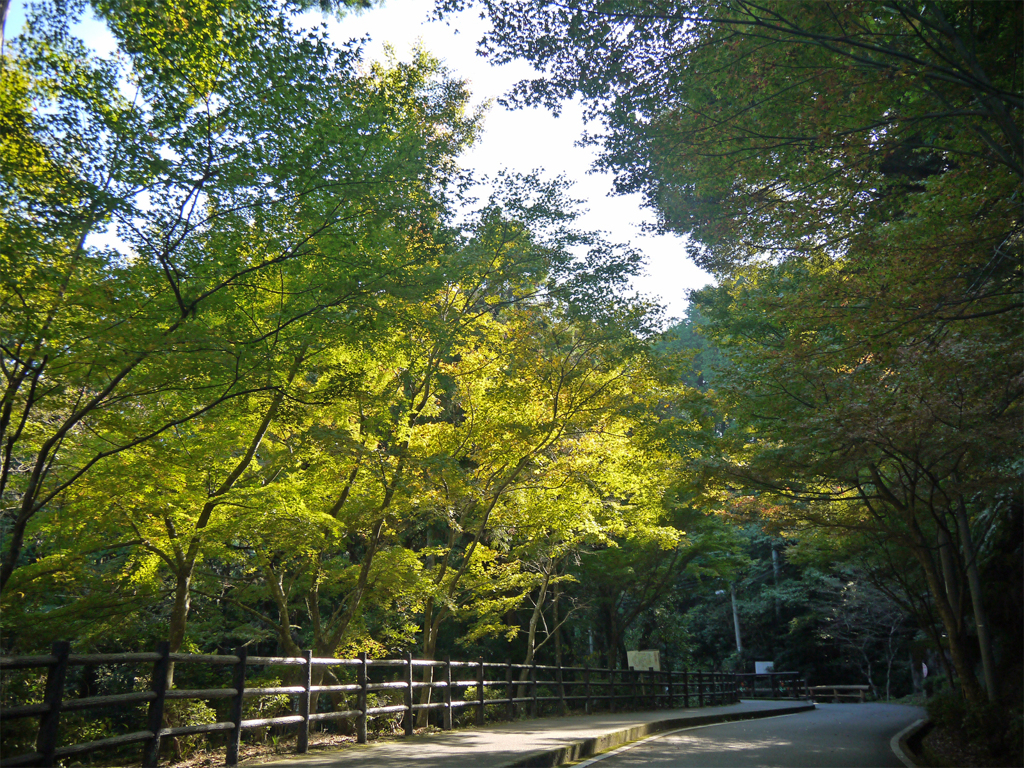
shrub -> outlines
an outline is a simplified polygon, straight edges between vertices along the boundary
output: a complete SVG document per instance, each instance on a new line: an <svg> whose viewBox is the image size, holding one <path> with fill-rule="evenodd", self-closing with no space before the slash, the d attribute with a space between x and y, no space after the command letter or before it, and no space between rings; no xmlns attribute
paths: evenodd
<svg viewBox="0 0 1024 768"><path fill-rule="evenodd" d="M929 717L938 728L946 728L954 730L962 730L966 711L966 702L957 690L947 689L937 693L927 701L926 706Z"/></svg>
<svg viewBox="0 0 1024 768"><path fill-rule="evenodd" d="M946 689L928 701L926 706L929 716L938 728L959 732L964 739L980 746L992 756L998 758L1009 757L1019 761L1024 753L1024 716L1020 710L1007 708L998 702L988 702L975 706L969 706L958 690ZM1019 762L1007 764L1024 764Z"/></svg>
<svg viewBox="0 0 1024 768"><path fill-rule="evenodd" d="M405 713L399 712L371 716L368 720L368 730L375 737L397 734L401 729ZM384 690L374 693L367 693L367 708L385 707L404 704L404 692L400 691Z"/></svg>
<svg viewBox="0 0 1024 768"><path fill-rule="evenodd" d="M169 699L164 702L164 719L168 727L172 728L208 724L216 722L216 711L204 701L193 700ZM206 743L207 737L206 733L186 736L179 736L171 738L176 759L181 760L190 756L202 745Z"/></svg>
<svg viewBox="0 0 1024 768"><path fill-rule="evenodd" d="M35 669L5 671L0 678L0 707L42 703L46 681L46 672ZM38 719L34 717L25 717L5 721L0 732L0 752L6 756L35 752L35 741L38 730Z"/></svg>
<svg viewBox="0 0 1024 768"><path fill-rule="evenodd" d="M242 716L244 720L253 719L267 719L290 713L291 709L291 697L285 693L276 695L247 697L243 701L243 709ZM246 681L246 688L270 688L284 685L280 677L265 674L249 675ZM253 743L266 744L272 726L260 726L262 727L245 730L246 741Z"/></svg>

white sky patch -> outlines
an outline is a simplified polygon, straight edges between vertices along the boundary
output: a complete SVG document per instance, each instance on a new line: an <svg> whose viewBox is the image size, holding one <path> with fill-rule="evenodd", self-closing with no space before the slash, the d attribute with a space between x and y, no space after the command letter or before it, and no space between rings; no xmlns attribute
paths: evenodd
<svg viewBox="0 0 1024 768"><path fill-rule="evenodd" d="M472 9L444 22L431 21L432 0L387 0L380 8L327 21L327 28L334 42L369 36L365 54L368 59L384 59L386 45L390 44L400 59L408 60L417 43L443 61L455 76L467 80L476 105L491 102L480 140L463 158L463 164L479 173L493 175L504 168L524 173L541 168L549 179L561 174L575 182L571 195L584 200L588 213L578 222L584 228L605 231L612 242L630 243L647 256L647 274L634 279L634 288L666 305L669 316L682 317L686 308L685 291L712 283L712 277L685 258L682 238L675 235L654 236L641 231L642 224L654 222L654 213L642 208L641 195L612 195L612 176L589 172L597 154L594 148L575 146L585 129L579 104L565 104L559 118L542 109L506 110L496 100L521 79L536 77L536 71L523 61L497 67L476 55L476 43L489 27ZM309 24L324 23L319 14L306 16Z"/></svg>

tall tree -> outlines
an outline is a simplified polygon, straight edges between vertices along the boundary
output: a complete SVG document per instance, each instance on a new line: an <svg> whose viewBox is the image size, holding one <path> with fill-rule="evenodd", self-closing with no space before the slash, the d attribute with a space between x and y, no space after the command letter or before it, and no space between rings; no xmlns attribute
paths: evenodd
<svg viewBox="0 0 1024 768"><path fill-rule="evenodd" d="M117 15L111 21L126 54L104 62L91 54L69 31L75 17L42 3L12 45L3 84L15 130L5 134L2 299L4 392L0 405L0 473L5 541L0 581L5 590L20 562L29 522L104 460L165 433L233 399L262 391L281 393L285 378L267 361L325 320L371 312L374 301L385 291L417 293L439 275L435 260L421 258L414 235L437 226L455 170L452 158L474 133L474 118L465 114L466 94L458 83L443 80L430 57L358 76L355 50L332 47L320 32L298 33L274 8L252 5L222 16L211 6L196 7L192 28L210 28L210 35L177 35L157 15ZM122 82L134 83L135 95L123 95ZM176 397L183 383L193 397Z"/></svg>
<svg viewBox="0 0 1024 768"><path fill-rule="evenodd" d="M1022 395L1019 314L1022 303L1021 181L1024 176L1021 5L1005 3L706 2L476 2L495 24L480 46L495 61L527 57L543 74L518 86L509 101L557 108L561 100L578 95L608 130L590 139L604 149L599 165L617 173L620 190L643 192L665 228L689 234L689 256L721 277L716 339L741 361L721 409L744 420L749 446L736 444L733 468L742 474L746 454L775 455L771 486L859 501L845 508L883 521L915 551L929 577L937 608L953 640L960 678L971 701L980 700L956 606L972 605L991 697L995 680L975 543L981 520L1002 520L989 530L1009 529L1020 503L1010 476ZM709 318L716 301L709 290L698 301ZM474 3L438 2L440 12ZM1008 445L1010 454L984 447Z"/></svg>
<svg viewBox="0 0 1024 768"><path fill-rule="evenodd" d="M896 328L875 319L872 303L856 307L835 299L835 280L845 289L852 278L831 261L790 262L779 266L747 269L741 277L694 295L711 322L707 329L734 362L718 390L719 403L737 420L737 429L721 441L720 468L729 477L800 503L782 509L793 517L842 529L879 531L908 549L919 561L948 636L956 670L970 697L980 698L964 633L963 609L975 604L979 637L985 645L985 596L977 589L969 596L962 575L980 557L971 537L1002 536L993 505L1011 517L1021 501L1013 491L1013 456L1020 451L1020 394L1013 382L1021 361L1007 315L1001 312L937 330L932 324L907 322Z"/></svg>

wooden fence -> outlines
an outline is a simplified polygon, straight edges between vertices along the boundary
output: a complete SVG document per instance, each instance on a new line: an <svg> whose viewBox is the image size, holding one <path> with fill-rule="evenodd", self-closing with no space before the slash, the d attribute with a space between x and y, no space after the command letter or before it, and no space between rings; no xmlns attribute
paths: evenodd
<svg viewBox="0 0 1024 768"><path fill-rule="evenodd" d="M774 698L811 698L811 689L807 680L801 673L792 671L782 672L752 673L736 673L739 696L753 698L765 697Z"/></svg>
<svg viewBox="0 0 1024 768"><path fill-rule="evenodd" d="M197 734L223 733L227 740L226 765L237 765L242 731L269 726L297 728L296 753L307 753L311 723L342 719L353 721L359 743L367 742L367 722L375 717L401 715L405 734L412 734L415 713L424 709L434 714L443 729L451 729L456 711L471 707L476 724L483 724L487 707L496 708L500 718L514 719L521 708L534 718L544 711L565 714L570 706L583 711L687 707L732 703L739 700L738 676L731 673L615 670L611 669L468 661L401 659L368 659L363 653L356 659L315 658L309 650L299 657L250 657L243 646L230 655L171 654L166 643L159 644L155 653L72 654L69 643L57 642L47 656L0 657L0 670L47 669L43 702L0 709L0 724L31 715L40 718L34 752L0 758L0 766L52 766L59 760L99 750L141 743L143 766L157 767L162 739ZM146 728L93 741L58 746L61 713L146 704ZM149 690L110 695L65 698L65 684L69 666L151 664ZM164 728L164 702L175 700L230 700L229 715L223 722ZM167 688L170 664L222 665L229 668L231 687L203 689ZM265 718L243 719L243 702L247 697L291 696L292 714ZM247 687L246 674L251 667L297 666L296 684L272 687ZM312 685L316 667L330 668L353 682L331 685ZM346 708L316 712L316 696L332 693ZM371 699L392 691L402 694L403 703L371 706ZM427 688L439 691L440 700L416 704L414 692ZM417 668L426 682L415 680Z"/></svg>
<svg viewBox="0 0 1024 768"><path fill-rule="evenodd" d="M871 689L869 685L857 684L849 685L821 685L808 688L807 696L815 701L830 700L836 703L846 700L864 703L868 693Z"/></svg>

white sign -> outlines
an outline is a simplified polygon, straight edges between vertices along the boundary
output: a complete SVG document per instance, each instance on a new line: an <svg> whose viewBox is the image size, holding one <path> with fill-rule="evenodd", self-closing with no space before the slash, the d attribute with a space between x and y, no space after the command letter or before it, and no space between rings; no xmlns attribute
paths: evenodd
<svg viewBox="0 0 1024 768"><path fill-rule="evenodd" d="M769 661L755 661L755 674L764 674L769 673L774 671L773 666L773 662Z"/></svg>
<svg viewBox="0 0 1024 768"><path fill-rule="evenodd" d="M660 671L660 654L659 650L638 650L636 651L627 651L627 659L629 668L632 669L646 671L653 668L656 671Z"/></svg>

